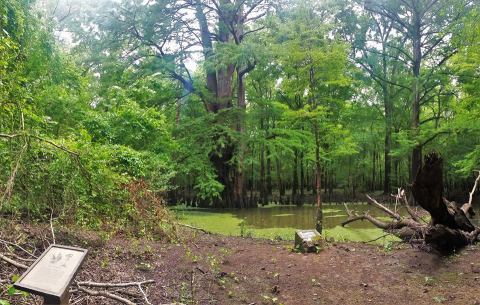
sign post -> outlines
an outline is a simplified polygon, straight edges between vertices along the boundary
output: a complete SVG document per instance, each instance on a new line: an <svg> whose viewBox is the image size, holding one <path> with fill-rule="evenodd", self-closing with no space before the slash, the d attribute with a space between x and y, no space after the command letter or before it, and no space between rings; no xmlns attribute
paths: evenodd
<svg viewBox="0 0 480 305"><path fill-rule="evenodd" d="M69 305L69 286L77 274L83 262L88 251L85 249L56 245L51 245L28 269L14 284L14 287L19 290L42 296L44 299L44 305Z"/></svg>
<svg viewBox="0 0 480 305"><path fill-rule="evenodd" d="M316 252L322 245L322 238L320 234L319 234L317 230L297 230L295 233L295 248L302 251L303 252Z"/></svg>

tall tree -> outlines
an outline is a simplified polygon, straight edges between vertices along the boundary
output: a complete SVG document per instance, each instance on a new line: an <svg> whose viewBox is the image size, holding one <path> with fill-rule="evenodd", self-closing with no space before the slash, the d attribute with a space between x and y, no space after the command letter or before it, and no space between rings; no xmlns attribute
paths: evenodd
<svg viewBox="0 0 480 305"><path fill-rule="evenodd" d="M291 106L290 118L298 128L310 130L313 141L313 146L309 152L314 164L316 204L317 208L316 229L321 233L323 228L322 188L323 162L334 149L330 136L337 133L341 127L338 123L339 113L345 103L350 97L350 81L347 73L348 63L345 45L338 41L335 37L330 37L329 26L320 23L329 12L323 9L316 10L314 6L308 7L301 3L292 12L290 22L286 22L276 30L280 64L283 72L283 77L280 85L284 102Z"/></svg>
<svg viewBox="0 0 480 305"><path fill-rule="evenodd" d="M411 81L411 130L412 136L415 140L411 154L411 166L410 175L412 180L422 163L422 149L425 144L419 141L422 107L435 91L437 84L431 81L432 76L439 70L456 51L449 42L452 34L456 32L462 17L466 15L475 3L470 0L455 1L449 0L408 0L404 1L388 0L366 0L364 4L365 9L377 16L389 20L393 30L405 39L405 48L397 48L400 52L397 59L403 62L410 67Z"/></svg>
<svg viewBox="0 0 480 305"><path fill-rule="evenodd" d="M126 1L114 6L107 21L101 14L82 26L77 26L77 30L83 30L77 38L91 44L90 38L101 46L100 52L114 52L128 59L133 65L137 65L154 62L157 67L152 73L162 72L179 82L187 93L195 94L203 105L206 112L215 116L214 122L218 127L211 136L217 142L209 155L219 181L224 187L220 197L215 203L216 206L235 207L246 207L243 168L243 155L244 145L242 139L245 132L246 91L244 78L255 66L255 51L246 41L248 36L264 29L257 23L269 13L269 2L265 0L250 0L246 1L228 0L195 0L193 1L152 1L146 2ZM198 59L203 56L203 76L199 77L195 76L189 63ZM85 27L89 31L94 35L85 35ZM227 133L225 128L236 131ZM84 21L78 20L80 25ZM93 66L98 71L102 70Z"/></svg>

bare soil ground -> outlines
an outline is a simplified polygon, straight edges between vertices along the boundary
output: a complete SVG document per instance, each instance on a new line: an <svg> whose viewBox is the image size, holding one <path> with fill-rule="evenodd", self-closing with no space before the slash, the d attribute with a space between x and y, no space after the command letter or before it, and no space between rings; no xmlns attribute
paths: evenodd
<svg viewBox="0 0 480 305"><path fill-rule="evenodd" d="M193 231L185 231L181 242L177 244L150 240L141 240L119 236L104 238L93 232L76 231L75 235L64 230L57 234L57 243L88 248L91 252L76 280L88 280L102 282L126 282L153 279L157 282L147 287L147 293L152 304L179 302L186 304L281 304L288 305L341 304L437 304L480 305L480 248L473 246L449 257L444 257L403 245L389 249L357 243L333 243L317 254L301 254L292 252L290 242L276 242L205 234ZM36 249L38 255L48 244L49 234L48 226L17 226L5 228L0 233L0 239L14 241L29 249ZM118 304L118 302L99 297L89 297L74 291L72 299L75 304ZM0 287L0 299L8 299L13 304L34 304L39 301L31 297L7 296L6 289L8 284L4 283ZM8 281L12 274L20 274L22 271L0 260L0 282ZM134 289L126 293L115 292L140 304L146 304ZM3 245L0 252L6 252Z"/></svg>

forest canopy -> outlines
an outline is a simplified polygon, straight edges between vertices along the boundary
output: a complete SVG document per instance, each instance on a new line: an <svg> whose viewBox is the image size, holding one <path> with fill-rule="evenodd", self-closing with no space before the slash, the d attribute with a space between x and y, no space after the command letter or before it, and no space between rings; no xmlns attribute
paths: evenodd
<svg viewBox="0 0 480 305"><path fill-rule="evenodd" d="M145 225L144 212L154 212L159 202L221 208L245 208L270 203L310 204L327 200L356 200L361 193L379 191L389 194L411 183L422 162L422 154L438 151L444 160L446 195L452 198L467 193L474 170L480 168L480 38L479 2L474 0L343 0L339 1L259 0L179 0L123 1L0 0L0 213L44 221L53 215L78 224L97 228L105 223Z"/></svg>

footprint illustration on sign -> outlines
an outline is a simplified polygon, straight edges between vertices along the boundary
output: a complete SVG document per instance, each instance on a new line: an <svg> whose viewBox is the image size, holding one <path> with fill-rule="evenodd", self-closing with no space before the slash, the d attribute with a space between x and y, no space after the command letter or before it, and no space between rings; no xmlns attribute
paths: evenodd
<svg viewBox="0 0 480 305"><path fill-rule="evenodd" d="M73 254L71 253L68 254L66 254L66 258L64 263L62 264L63 265L61 266L66 268L68 266L66 265L69 260L73 257Z"/></svg>
<svg viewBox="0 0 480 305"><path fill-rule="evenodd" d="M62 260L62 256L63 257L61 253L56 254L58 255L52 254L52 255L50 259L50 263L53 264L55 264Z"/></svg>

